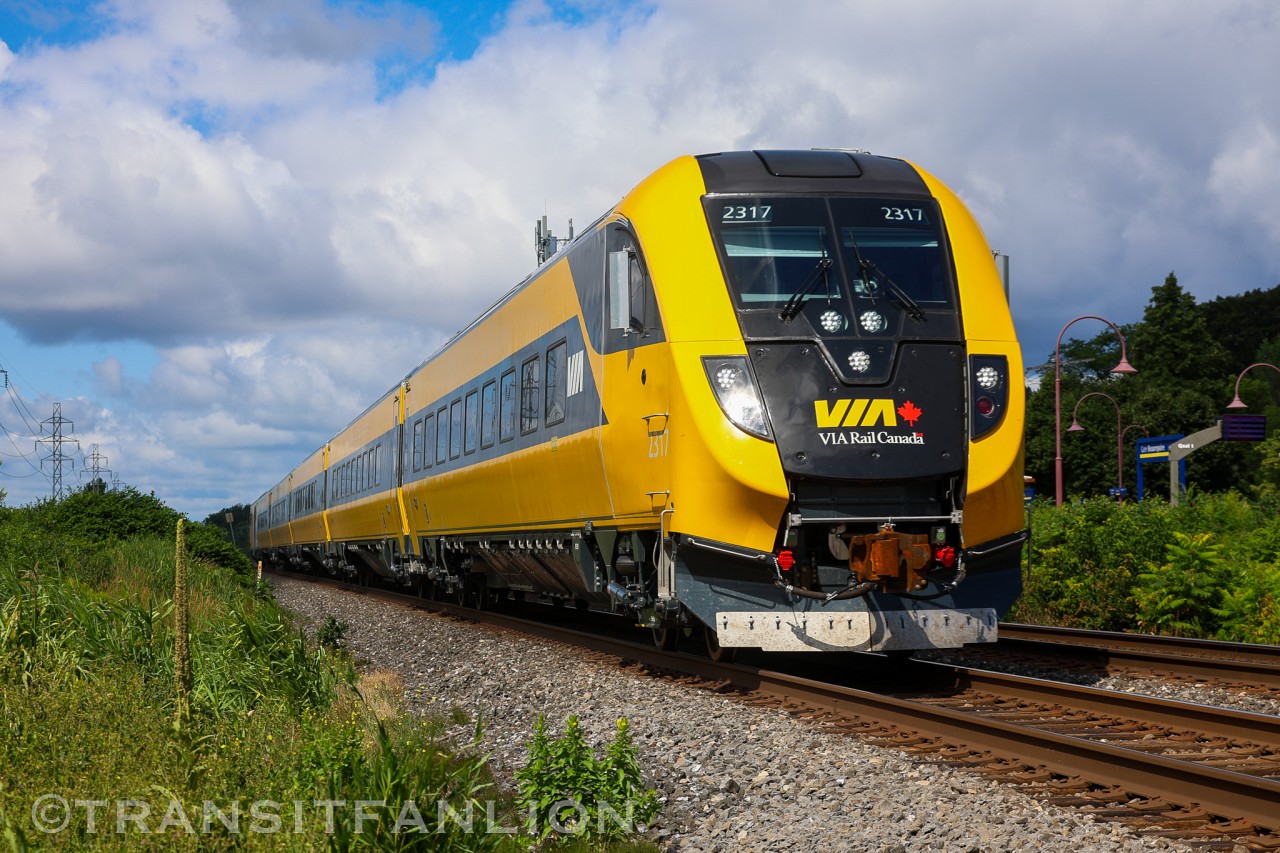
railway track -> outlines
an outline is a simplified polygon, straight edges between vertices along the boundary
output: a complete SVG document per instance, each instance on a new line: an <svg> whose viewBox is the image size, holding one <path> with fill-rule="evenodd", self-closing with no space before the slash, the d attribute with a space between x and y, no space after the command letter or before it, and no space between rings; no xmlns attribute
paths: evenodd
<svg viewBox="0 0 1280 853"><path fill-rule="evenodd" d="M989 647L967 647L965 653L994 660L1001 659L1034 665L1048 663L1055 667L1119 674L1138 674L1217 684L1235 691L1280 693L1280 647L1204 640L1002 623L999 627L999 642Z"/></svg>
<svg viewBox="0 0 1280 853"><path fill-rule="evenodd" d="M1239 845L1258 850L1280 849L1280 718L917 660L894 666L891 676L872 668L851 669L843 684L760 667L716 663L704 657L663 651L653 646L500 613L475 611L386 591L342 585L359 592L584 648L599 656L684 685L738 694L746 702L781 708L794 715L846 733L1001 780L1052 803L1135 825L1140 831L1226 849ZM795 657L766 658L765 666L800 663Z"/></svg>

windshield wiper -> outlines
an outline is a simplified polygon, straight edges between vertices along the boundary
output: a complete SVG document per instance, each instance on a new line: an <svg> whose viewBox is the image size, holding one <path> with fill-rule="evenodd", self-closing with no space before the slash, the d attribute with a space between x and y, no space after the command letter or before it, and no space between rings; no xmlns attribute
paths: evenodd
<svg viewBox="0 0 1280 853"><path fill-rule="evenodd" d="M919 321L924 319L923 309L898 285L872 262L859 257L859 264L869 284L873 284L877 279L884 284L891 294L913 319Z"/></svg>
<svg viewBox="0 0 1280 853"><path fill-rule="evenodd" d="M820 276L825 283L827 279L827 274L832 262L830 258L824 257L818 260L814 268L784 305L780 312L780 318L785 322L791 322L803 307L804 299L817 283ZM828 283L828 293L830 288Z"/></svg>
<svg viewBox="0 0 1280 853"><path fill-rule="evenodd" d="M898 285L872 262L864 258L851 230L848 236L859 267L861 277L866 281L868 288L868 293L874 301L874 293L877 279L882 282L901 307L903 307L914 320L920 321L924 319L924 313L920 306Z"/></svg>

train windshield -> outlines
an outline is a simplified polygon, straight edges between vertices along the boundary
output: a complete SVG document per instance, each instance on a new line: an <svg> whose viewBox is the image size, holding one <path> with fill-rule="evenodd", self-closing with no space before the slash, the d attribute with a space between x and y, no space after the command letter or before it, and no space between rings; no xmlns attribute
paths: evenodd
<svg viewBox="0 0 1280 853"><path fill-rule="evenodd" d="M742 309L772 308L787 314L811 300L888 300L917 320L925 312L952 308L955 299L949 262L943 242L936 205L930 199L884 199L853 197L707 197L709 220L719 241L731 288Z"/></svg>

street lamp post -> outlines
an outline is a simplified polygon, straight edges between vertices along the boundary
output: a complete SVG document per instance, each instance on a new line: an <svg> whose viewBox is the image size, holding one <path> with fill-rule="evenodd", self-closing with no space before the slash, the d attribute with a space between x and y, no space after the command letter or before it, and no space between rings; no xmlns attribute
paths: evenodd
<svg viewBox="0 0 1280 853"><path fill-rule="evenodd" d="M1096 396L1104 398L1111 402L1116 409L1117 421L1117 486L1123 489L1123 447L1122 443L1123 433L1120 407L1117 401L1109 395L1102 392L1089 392L1077 400L1073 412L1072 422L1066 431L1071 432L1080 432L1085 430L1078 422L1077 417L1080 404L1090 397Z"/></svg>
<svg viewBox="0 0 1280 853"><path fill-rule="evenodd" d="M1133 374L1137 372L1128 362L1125 341L1117 326L1109 320L1095 315L1082 315L1069 321L1061 330L1056 343L1054 355L1055 377L1054 387L1055 393L1055 499L1057 507L1063 504L1063 468L1061 434L1061 379L1060 374L1061 362L1060 351L1063 336L1069 327L1080 320L1089 319L1097 320L1107 324L1116 334L1121 346L1120 362L1109 372L1121 374Z"/></svg>
<svg viewBox="0 0 1280 853"><path fill-rule="evenodd" d="M1239 392L1239 387L1241 379L1251 370L1258 367L1267 367L1280 373L1280 367L1266 362L1252 364L1241 371L1237 378L1235 385L1235 393L1233 401L1226 407L1229 409L1244 409L1248 406L1242 402Z"/></svg>

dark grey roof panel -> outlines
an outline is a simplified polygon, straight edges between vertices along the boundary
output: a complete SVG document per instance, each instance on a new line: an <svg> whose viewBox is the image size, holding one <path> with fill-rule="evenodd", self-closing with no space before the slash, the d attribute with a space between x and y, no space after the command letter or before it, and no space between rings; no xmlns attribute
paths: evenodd
<svg viewBox="0 0 1280 853"><path fill-rule="evenodd" d="M874 155L831 150L781 150L729 152L697 156L708 193L751 193L774 194L801 192L843 193L847 192L892 196L930 195L928 189L916 171L902 160Z"/></svg>

